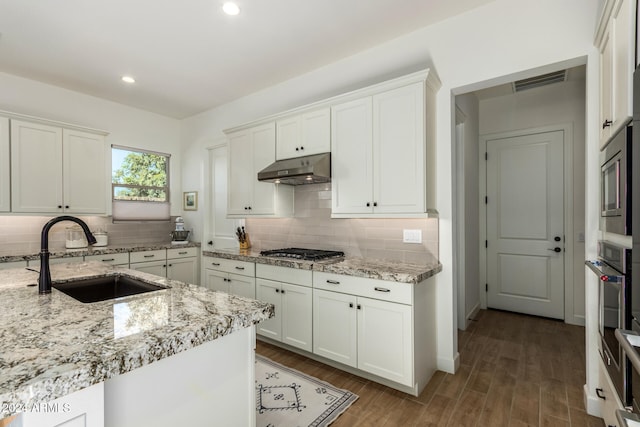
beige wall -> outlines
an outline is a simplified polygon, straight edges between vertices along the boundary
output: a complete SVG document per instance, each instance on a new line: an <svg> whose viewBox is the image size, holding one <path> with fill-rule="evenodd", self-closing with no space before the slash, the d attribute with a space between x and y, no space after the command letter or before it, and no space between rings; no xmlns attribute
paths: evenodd
<svg viewBox="0 0 640 427"><path fill-rule="evenodd" d="M290 247L302 247L345 251L345 255L393 261L427 264L438 258L438 220L434 218L418 219L331 219L331 184L315 184L309 185L297 186L295 190L295 218L271 219L258 219L252 218L246 220L246 230L250 235L253 248L257 250ZM414 244L402 243L403 229L422 229L422 244Z"/></svg>

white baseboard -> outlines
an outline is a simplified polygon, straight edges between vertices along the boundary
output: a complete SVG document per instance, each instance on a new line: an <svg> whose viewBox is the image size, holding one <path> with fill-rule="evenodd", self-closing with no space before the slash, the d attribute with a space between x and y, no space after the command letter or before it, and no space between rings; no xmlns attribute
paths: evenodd
<svg viewBox="0 0 640 427"><path fill-rule="evenodd" d="M467 315L465 319L465 329L468 327L472 320L476 318L481 308L479 302L478 302Z"/></svg>
<svg viewBox="0 0 640 427"><path fill-rule="evenodd" d="M445 358L437 357L437 370L443 371L447 373L454 374L458 370L460 363L460 356L458 352L456 352L455 357L451 359L452 358Z"/></svg>
<svg viewBox="0 0 640 427"><path fill-rule="evenodd" d="M589 392L588 384L583 386L584 401L586 412L590 415L597 417L602 418L602 414L601 405L602 400L597 397Z"/></svg>
<svg viewBox="0 0 640 427"><path fill-rule="evenodd" d="M585 316L583 315L572 315L574 316L569 316L565 319L565 323L573 325L581 326L585 326L586 325Z"/></svg>

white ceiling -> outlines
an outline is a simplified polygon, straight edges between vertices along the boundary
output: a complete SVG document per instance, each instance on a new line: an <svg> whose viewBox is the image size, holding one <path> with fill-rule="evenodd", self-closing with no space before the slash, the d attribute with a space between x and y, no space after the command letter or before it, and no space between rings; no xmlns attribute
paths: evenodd
<svg viewBox="0 0 640 427"><path fill-rule="evenodd" d="M312 70L381 43L495 0L238 0L241 14L232 18L221 12L222 0L0 0L0 71L55 85L176 118L187 117ZM121 75L132 75L137 81L133 86L120 81Z"/></svg>

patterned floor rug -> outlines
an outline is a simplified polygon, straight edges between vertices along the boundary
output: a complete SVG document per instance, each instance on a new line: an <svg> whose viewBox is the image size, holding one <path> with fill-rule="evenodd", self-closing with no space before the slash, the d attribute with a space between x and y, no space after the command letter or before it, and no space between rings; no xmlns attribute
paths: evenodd
<svg viewBox="0 0 640 427"><path fill-rule="evenodd" d="M256 410L256 427L321 427L328 426L356 400L358 396L346 390L337 388L323 381L282 365L262 356L256 355L256 369L255 367L257 405Z"/></svg>

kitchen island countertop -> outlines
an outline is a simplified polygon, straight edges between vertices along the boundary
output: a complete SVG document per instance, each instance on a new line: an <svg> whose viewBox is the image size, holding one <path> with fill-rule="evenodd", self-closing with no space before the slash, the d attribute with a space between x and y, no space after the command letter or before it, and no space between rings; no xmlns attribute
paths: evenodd
<svg viewBox="0 0 640 427"><path fill-rule="evenodd" d="M259 251L239 249L217 249L213 250L203 250L202 255L206 257L216 257L249 262L332 273L381 280L417 284L441 271L442 267L438 260L434 259L424 264L417 264L352 257L343 257L327 259L319 261L307 261L284 258L261 256Z"/></svg>
<svg viewBox="0 0 640 427"><path fill-rule="evenodd" d="M86 262L51 265L53 284L74 279L119 274L130 276L165 287L164 290L113 300L84 304L55 289L49 294L39 296L37 285L38 273L24 268L0 270L0 337L4 350L0 355L0 402L3 403L0 418L40 402L46 402L109 379L256 324L274 315L273 305L127 269L109 266L99 262Z"/></svg>

